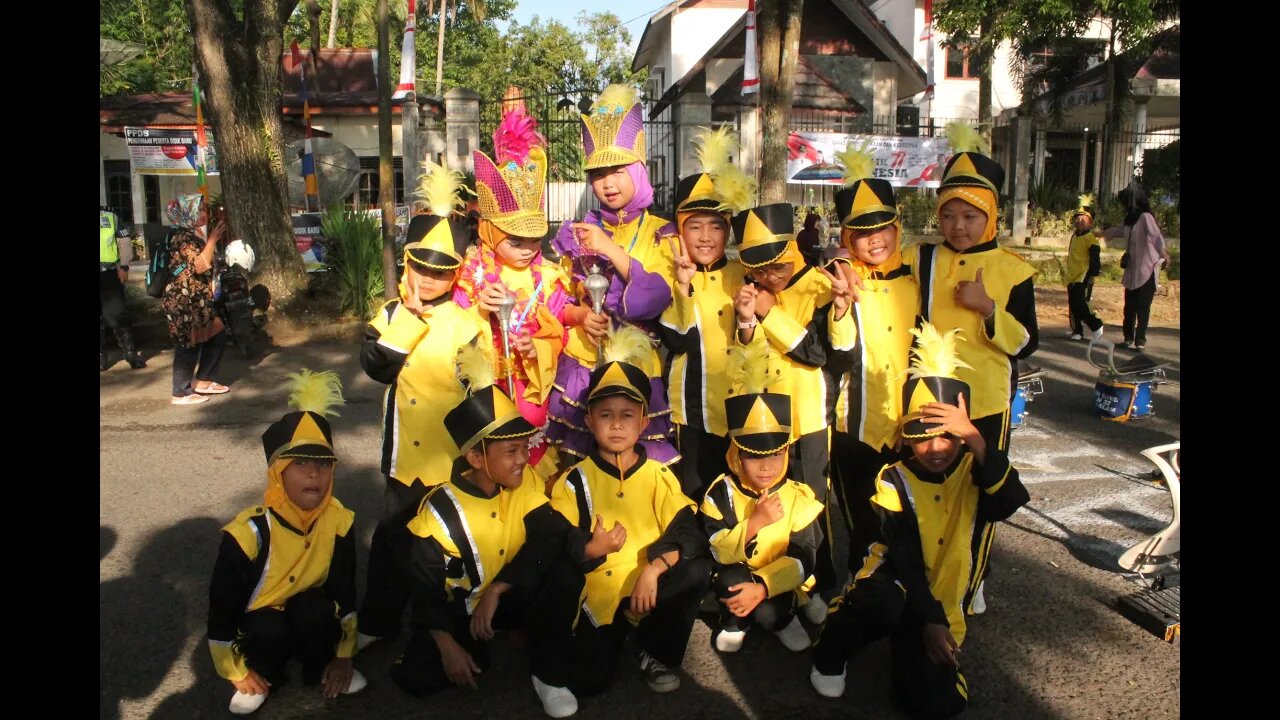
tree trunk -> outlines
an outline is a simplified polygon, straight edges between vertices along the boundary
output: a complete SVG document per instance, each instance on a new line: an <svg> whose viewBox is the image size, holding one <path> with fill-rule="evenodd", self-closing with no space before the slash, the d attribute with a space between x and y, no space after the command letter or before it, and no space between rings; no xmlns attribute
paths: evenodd
<svg viewBox="0 0 1280 720"><path fill-rule="evenodd" d="M445 31L445 20L446 0L440 0L440 12L437 45L436 71L435 86L435 96L442 97L443 62Z"/></svg>
<svg viewBox="0 0 1280 720"><path fill-rule="evenodd" d="M979 131L991 148L993 132L993 85L992 70L995 48L991 47L980 52L976 59L979 65L980 73L978 108ZM979 27L979 42L980 48L990 35L994 21L994 16L991 12L982 18Z"/></svg>
<svg viewBox="0 0 1280 720"><path fill-rule="evenodd" d="M326 47L330 49L336 48L337 19L338 19L340 0L332 0L330 15L328 38Z"/></svg>
<svg viewBox="0 0 1280 720"><path fill-rule="evenodd" d="M305 284L305 271L294 241L288 203L281 112L280 64L282 55L284 22L297 5L297 0L244 0L244 20L238 19L228 0L186 0L193 39L194 55L200 69L206 116L213 130L224 202L239 234L252 242L257 256L256 276L271 293L273 306L286 305Z"/></svg>
<svg viewBox="0 0 1280 720"><path fill-rule="evenodd" d="M779 90L783 34L783 5L788 0L762 0L757 5L757 23L760 42L759 54L760 100L762 127L762 148L760 186L760 204L780 203L785 199L786 145L789 129L783 121Z"/></svg>
<svg viewBox="0 0 1280 720"><path fill-rule="evenodd" d="M394 88L398 83L391 78L390 73L388 0L377 0L378 42L378 81L379 201L382 210L384 297L390 299L397 296L397 275L395 245L395 217L394 176L392 156L391 107L391 96Z"/></svg>
<svg viewBox="0 0 1280 720"><path fill-rule="evenodd" d="M315 50L320 49L320 21L321 9L317 0L305 0L310 32L310 46L314 58Z"/></svg>
<svg viewBox="0 0 1280 720"><path fill-rule="evenodd" d="M1116 70L1115 41L1115 22L1114 17L1111 24L1105 82L1105 117L1101 137L1103 152L1101 163L1100 186L1097 190L1097 199L1100 212L1104 213L1113 200L1114 189L1111 177L1111 167L1118 127L1115 97Z"/></svg>

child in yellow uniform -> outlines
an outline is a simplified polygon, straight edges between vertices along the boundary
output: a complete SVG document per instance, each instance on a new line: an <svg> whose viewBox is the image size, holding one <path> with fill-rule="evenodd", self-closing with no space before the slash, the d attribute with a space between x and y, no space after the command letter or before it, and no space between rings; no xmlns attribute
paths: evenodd
<svg viewBox="0 0 1280 720"><path fill-rule="evenodd" d="M383 404L383 436L381 469L387 480L383 514L371 541L365 597L361 607L360 642L362 647L377 639L397 637L410 590L401 569L409 538L404 526L430 488L449 481L455 449L444 427L445 412L462 399L462 391L456 380L454 361L459 348L487 335L475 315L450 300L469 235L464 220L452 214L460 187L460 177L429 162L419 194L427 199L429 213L414 216L410 222L398 298L388 301L367 325L360 358L363 369L373 379L388 385Z"/></svg>
<svg viewBox="0 0 1280 720"><path fill-rule="evenodd" d="M845 690L846 662L875 640L891 637L893 699L913 718L950 718L963 712L970 691L957 659L967 633L966 614L980 582L985 555L980 548L984 524L1005 519L1030 499L1006 453L988 445L966 413L970 388L956 377L954 330L942 337L927 322L922 329L914 375L904 387L902 436L910 449L910 457L882 468L872 500L882 517L882 537L832 610L814 648L811 684L824 697L840 697Z"/></svg>
<svg viewBox="0 0 1280 720"><path fill-rule="evenodd" d="M568 556L553 564L547 586L561 597L555 614L541 617L559 638L538 677L547 685L565 688L578 695L599 693L608 685L627 635L634 625L641 651L638 660L650 688L656 692L676 691L681 681L675 671L681 664L694 619L709 582L710 560L706 556L706 540L696 523L696 504L682 493L676 477L667 467L650 459L639 440L648 422L645 403L650 391L648 374L633 362L649 350L644 334L629 328L611 334L606 345L606 363L592 372L588 387L586 420L592 430L598 449L554 483L551 504L573 526L567 543Z"/></svg>
<svg viewBox="0 0 1280 720"><path fill-rule="evenodd" d="M536 432L494 380L494 360L487 348L468 346L458 354L458 374L468 389L465 398L445 416L446 428L461 454L450 482L436 487L423 501L407 527L413 536L410 558L413 593L412 634L405 651L391 669L392 679L405 691L421 698L452 685L475 687L478 675L488 664L487 642L497 630L529 627L528 616L542 580L547 558L560 553L566 524L549 506L541 481L530 465L529 440ZM530 658L535 673L543 653L538 645L540 624L532 623L535 643ZM559 704L557 713L569 709Z"/></svg>
<svg viewBox="0 0 1280 720"><path fill-rule="evenodd" d="M870 154L850 147L837 155L844 165L846 186L835 193L835 204L841 224L841 244L848 257L834 260L848 279L855 299L852 313L856 328L854 348L848 353L835 352L827 368L839 377L832 459L832 482L848 521L850 535L849 568L859 567L878 531L879 522L870 500L880 468L899 459L896 449L901 413L901 395L919 304L919 286L902 260L900 245L902 234L894 189L888 181L870 177L875 162Z"/></svg>
<svg viewBox="0 0 1280 720"><path fill-rule="evenodd" d="M921 316L943 331L959 327L964 332L958 351L964 365L957 376L972 389L971 418L989 445L1003 451L1008 449L1009 412L1016 385L1016 360L1028 358L1039 345L1034 298L1034 268L1015 253L999 247L996 237L998 212L997 197L1004 180L1004 170L998 163L977 151L984 142L971 127L955 124L948 127L948 138L955 153L946 165L937 201L940 233L945 237L942 243L912 245L904 251L904 262L910 266L921 287Z"/></svg>
<svg viewBox="0 0 1280 720"><path fill-rule="evenodd" d="M225 526L209 590L208 637L215 670L236 688L228 709L239 716L255 712L286 680L286 664L292 656L301 660L304 685L321 684L325 697L354 693L365 687L367 681L351 664L356 650L356 608L354 514L333 497L334 453L331 427L325 417L335 405L342 404L341 385L335 372L314 373L304 370L291 378L290 406L297 408L269 427L261 436L268 465L267 489L262 504L245 510Z"/></svg>
<svg viewBox="0 0 1280 720"><path fill-rule="evenodd" d="M1087 326L1094 341L1102 338L1103 323L1093 312L1089 306L1094 280L1101 270L1101 245L1099 237L1094 231L1092 199L1091 195L1082 195L1079 199L1079 205L1073 217L1075 231L1069 243L1066 277L1069 305L1069 337L1074 340L1084 340L1082 326Z"/></svg>
<svg viewBox="0 0 1280 720"><path fill-rule="evenodd" d="M699 516L716 563L712 585L722 605L715 647L723 653L739 650L751 625L775 632L785 647L796 652L809 648L810 640L795 612L806 601L822 533L818 519L823 507L806 485L789 479L786 449L790 443L791 402L786 394L768 392L768 345L759 343L735 350L738 357L729 373L737 392L725 401L732 445L726 458L731 470L713 481L701 502Z"/></svg>
<svg viewBox="0 0 1280 720"><path fill-rule="evenodd" d="M666 372L667 390L681 458L677 468L684 494L700 499L709 483L728 469L724 461L729 448L724 411L728 390L726 372L726 350L734 344L735 324L734 299L745 282L745 267L724 257L732 213L748 205L756 182L731 162L737 143L725 127L715 132L705 131L694 140L700 144L698 154L704 172L681 179L677 188L676 213L681 232L680 254L676 258L674 300L659 319L658 334L669 352Z"/></svg>
<svg viewBox="0 0 1280 720"><path fill-rule="evenodd" d="M851 299L846 282L804 262L795 242L793 207L788 203L779 203L751 208L733 217L733 230L739 244L739 261L746 269L751 282L743 287L735 300L739 343L767 342L779 358L773 371L779 381L777 390L792 397L792 434L794 442L790 450L794 478L806 484L825 507L824 536L815 573L817 581L812 620L819 621L824 600L817 596L838 594L846 567L847 539L843 539L845 525L838 501L829 491L829 396L827 382L822 369L833 351L851 351L854 341L854 325L850 311Z"/></svg>

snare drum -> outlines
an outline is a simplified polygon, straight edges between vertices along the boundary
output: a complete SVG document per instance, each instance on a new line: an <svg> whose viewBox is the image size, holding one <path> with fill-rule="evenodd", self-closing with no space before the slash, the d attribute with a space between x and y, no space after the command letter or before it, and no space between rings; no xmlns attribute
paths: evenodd
<svg viewBox="0 0 1280 720"><path fill-rule="evenodd" d="M1022 426L1026 417L1029 413L1027 406L1036 395L1043 393L1043 383L1039 376L1030 378L1019 380L1011 403L1010 416L1010 428L1015 429Z"/></svg>
<svg viewBox="0 0 1280 720"><path fill-rule="evenodd" d="M1154 389L1155 380L1135 380L1131 382L1123 382L1113 379L1100 378L1095 386L1094 411L1101 419L1119 422L1143 418L1151 415L1153 410L1152 394Z"/></svg>

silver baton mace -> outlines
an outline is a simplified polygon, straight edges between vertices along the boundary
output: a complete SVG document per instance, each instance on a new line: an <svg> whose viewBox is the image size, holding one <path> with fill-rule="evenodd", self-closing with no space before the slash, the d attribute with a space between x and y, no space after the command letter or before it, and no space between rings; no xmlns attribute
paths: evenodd
<svg viewBox="0 0 1280 720"><path fill-rule="evenodd" d="M514 392L512 386L513 364L509 333L512 314L517 301L515 297L509 294L504 297L498 308L499 322L503 345L503 361L502 376L507 379L508 395Z"/></svg>
<svg viewBox="0 0 1280 720"><path fill-rule="evenodd" d="M608 279L603 274L597 264L593 264L588 268L588 276L584 279L583 284L592 302L592 309L595 314L603 314L603 304L610 284ZM603 346L598 347L596 364L597 368L601 363Z"/></svg>

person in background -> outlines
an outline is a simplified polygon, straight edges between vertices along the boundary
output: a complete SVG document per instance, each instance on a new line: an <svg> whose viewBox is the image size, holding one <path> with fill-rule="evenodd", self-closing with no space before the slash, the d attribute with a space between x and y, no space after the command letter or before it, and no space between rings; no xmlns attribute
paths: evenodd
<svg viewBox="0 0 1280 720"><path fill-rule="evenodd" d="M132 242L128 229L122 226L118 214L109 208L101 205L100 210L100 371L107 371L112 364L107 348L107 330L113 331L126 360L132 369L145 368L145 362L137 350L130 328L125 304L124 285L133 256Z"/></svg>

